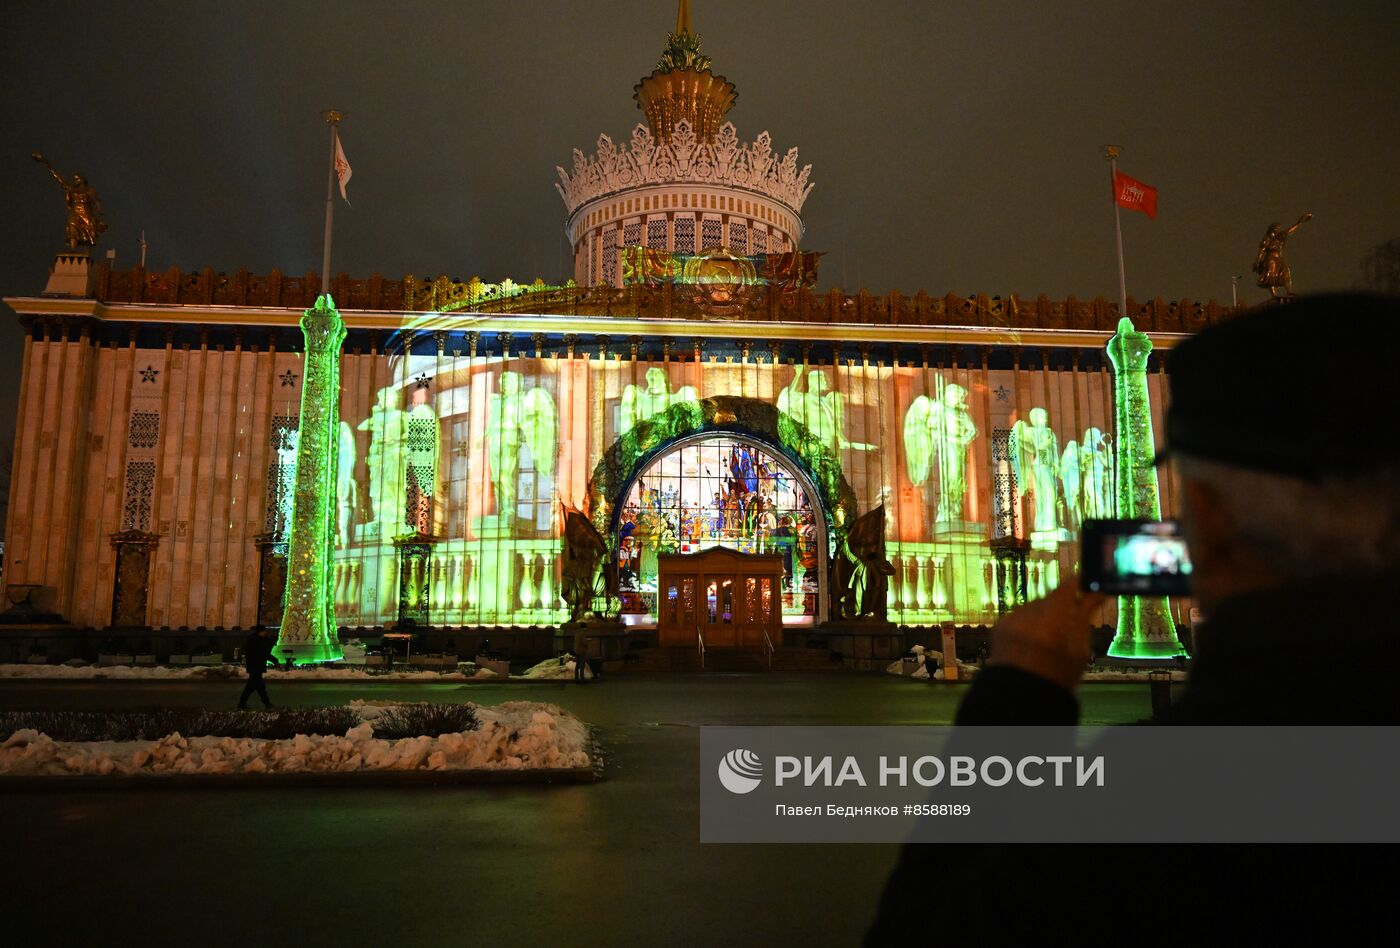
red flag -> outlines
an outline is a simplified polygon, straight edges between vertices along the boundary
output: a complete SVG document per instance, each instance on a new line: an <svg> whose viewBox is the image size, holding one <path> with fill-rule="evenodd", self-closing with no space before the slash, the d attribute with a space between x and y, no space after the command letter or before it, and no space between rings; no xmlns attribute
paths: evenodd
<svg viewBox="0 0 1400 948"><path fill-rule="evenodd" d="M352 170L345 155L337 134L335 138L335 156L334 160L335 172L343 200L349 203L346 191L346 187L352 176Z"/></svg>
<svg viewBox="0 0 1400 948"><path fill-rule="evenodd" d="M1151 219L1156 219L1158 190L1116 170L1113 176L1114 198L1118 206L1131 210L1142 211Z"/></svg>

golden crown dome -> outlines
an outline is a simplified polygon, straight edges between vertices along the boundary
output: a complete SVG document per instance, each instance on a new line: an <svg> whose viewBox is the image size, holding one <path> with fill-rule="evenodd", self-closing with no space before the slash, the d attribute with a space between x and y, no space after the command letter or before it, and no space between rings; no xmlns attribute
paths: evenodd
<svg viewBox="0 0 1400 948"><path fill-rule="evenodd" d="M680 0L676 31L668 35L667 45L655 71L634 86L634 99L645 115L654 138L661 143L669 142L676 123L682 120L688 121L700 142L713 141L724 116L737 99L736 86L723 77L712 74L710 58L700 53L700 37L691 30L688 0Z"/></svg>

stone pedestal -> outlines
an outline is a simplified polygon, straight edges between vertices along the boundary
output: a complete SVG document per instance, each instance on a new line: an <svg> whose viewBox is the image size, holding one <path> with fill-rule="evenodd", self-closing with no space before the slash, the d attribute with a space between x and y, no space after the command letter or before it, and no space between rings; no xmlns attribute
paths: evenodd
<svg viewBox="0 0 1400 948"><path fill-rule="evenodd" d="M583 631L589 637L588 658L593 661L602 661L606 670L615 670L621 667L632 634L619 619L604 619L592 618L579 623L567 622L558 627L554 635L555 653L573 652L576 632Z"/></svg>
<svg viewBox="0 0 1400 948"><path fill-rule="evenodd" d="M90 289L91 267L89 254L85 251L64 251L57 254L44 290L42 295L85 298L91 296Z"/></svg>
<svg viewBox="0 0 1400 948"><path fill-rule="evenodd" d="M809 636L825 637L830 651L840 654L844 666L858 670L882 670L890 663L902 657L905 651L903 634L894 623L875 619L829 621L818 626Z"/></svg>

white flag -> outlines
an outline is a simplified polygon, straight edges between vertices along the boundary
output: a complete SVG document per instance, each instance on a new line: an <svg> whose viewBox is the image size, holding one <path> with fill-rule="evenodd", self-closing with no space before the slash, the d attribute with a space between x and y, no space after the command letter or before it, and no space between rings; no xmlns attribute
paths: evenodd
<svg viewBox="0 0 1400 948"><path fill-rule="evenodd" d="M335 170L342 198L349 204L348 198L346 194L346 187L352 176L352 169L346 158L337 133L335 141Z"/></svg>

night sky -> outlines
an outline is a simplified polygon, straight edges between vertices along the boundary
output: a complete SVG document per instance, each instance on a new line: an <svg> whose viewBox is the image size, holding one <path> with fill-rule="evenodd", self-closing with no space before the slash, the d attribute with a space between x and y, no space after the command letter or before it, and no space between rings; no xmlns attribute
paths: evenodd
<svg viewBox="0 0 1400 948"><path fill-rule="evenodd" d="M1124 213L1128 292L1138 297L1229 299L1231 275L1246 273L1267 223L1316 214L1288 245L1298 291L1353 286L1369 248L1400 235L1400 83L1395 80L1400 18L1393 0L1318 2L838 2L834 0L694 0L694 22L716 71L738 85L738 103L728 116L744 139L769 129L779 150L797 145L816 185L804 209L807 249L825 250L822 285L854 289L1095 297L1117 295L1112 216L1102 144L1122 145L1121 169L1161 190L1159 218ZM319 112L340 108L354 208L338 207L333 269L347 273L559 280L569 263L555 173L577 147L591 153L601 131L622 142L641 117L631 98L633 84L652 70L676 15L673 0L490 3L242 2L7 3L0 29L0 295L38 294L63 235L63 193L28 155L43 150L64 174L82 171L100 192L110 228L96 252L117 248L119 267L135 265L142 228L150 243L149 267L303 273L320 265L327 137ZM20 364L19 330L9 309L0 315L0 435L9 443ZM1242 300L1262 299L1251 278L1242 281Z"/></svg>

